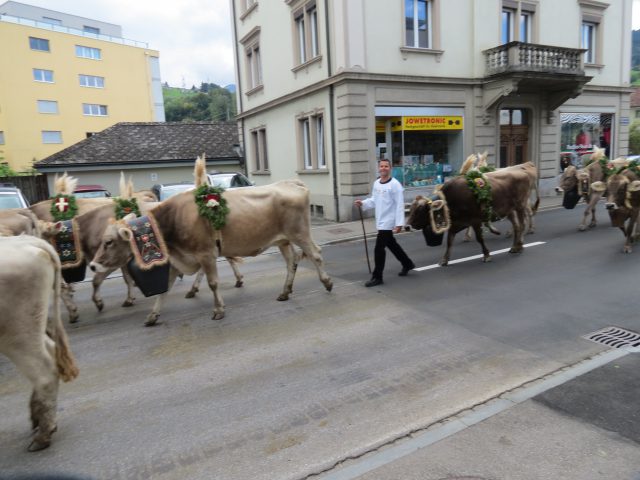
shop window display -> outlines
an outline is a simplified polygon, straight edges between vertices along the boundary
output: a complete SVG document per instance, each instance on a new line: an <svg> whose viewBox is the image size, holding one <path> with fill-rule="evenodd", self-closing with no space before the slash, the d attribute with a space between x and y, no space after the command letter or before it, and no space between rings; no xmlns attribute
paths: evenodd
<svg viewBox="0 0 640 480"><path fill-rule="evenodd" d="M589 113L561 113L561 139L560 170L563 171L567 166L572 165L580 168L593 152L595 147L604 148L606 157L611 158L613 114Z"/></svg>

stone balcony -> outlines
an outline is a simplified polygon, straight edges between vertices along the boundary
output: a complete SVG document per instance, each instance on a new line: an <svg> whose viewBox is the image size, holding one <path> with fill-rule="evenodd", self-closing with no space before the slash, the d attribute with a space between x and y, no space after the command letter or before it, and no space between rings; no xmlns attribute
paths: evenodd
<svg viewBox="0 0 640 480"><path fill-rule="evenodd" d="M526 72L551 74L584 75L584 49L577 49L517 42L512 42L484 51L486 64L486 75L491 76L504 73Z"/></svg>

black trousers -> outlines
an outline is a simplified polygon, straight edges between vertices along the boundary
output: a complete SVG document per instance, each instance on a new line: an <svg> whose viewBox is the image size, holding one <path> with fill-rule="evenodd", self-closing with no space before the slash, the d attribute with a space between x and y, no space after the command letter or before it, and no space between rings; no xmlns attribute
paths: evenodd
<svg viewBox="0 0 640 480"><path fill-rule="evenodd" d="M386 248L388 248L402 265L403 267L408 269L412 268L414 264L402 248L397 242L393 234L393 230L378 230L374 252L375 266L372 277L382 279L386 256Z"/></svg>

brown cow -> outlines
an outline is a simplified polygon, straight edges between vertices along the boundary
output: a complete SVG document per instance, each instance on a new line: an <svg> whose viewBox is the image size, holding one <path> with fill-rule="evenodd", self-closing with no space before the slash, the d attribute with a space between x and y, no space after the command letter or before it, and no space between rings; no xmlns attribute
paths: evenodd
<svg viewBox="0 0 640 480"><path fill-rule="evenodd" d="M412 228L422 229L426 237L433 230L429 220L431 213L444 209L449 213L441 229L447 231L447 248L439 265L446 266L450 259L451 247L456 234L469 226L473 227L477 240L480 244L484 255L483 262L490 262L490 255L482 236L482 224L485 219L485 215L475 198L464 177L459 176L445 183L434 198L416 197L411 206L407 222ZM513 243L510 253L520 253L523 249L523 234L532 179L537 178L536 167L530 162L513 167L486 173L485 177L491 187L493 214L499 218L508 217L513 227Z"/></svg>
<svg viewBox="0 0 640 480"><path fill-rule="evenodd" d="M30 452L50 446L51 435L56 429L56 411L59 379L70 381L79 374L60 317L59 301L61 280L61 268L57 253L46 241L32 236L24 235L17 237L0 237L0 304L0 349L32 383L33 391L30 402L32 427L37 430L29 448ZM53 297L53 318L49 318L49 305Z"/></svg>
<svg viewBox="0 0 640 480"><path fill-rule="evenodd" d="M169 251L171 266L169 286L173 285L177 273L193 274L202 267L214 298L213 320L224 318L224 303L218 292L218 278L216 260L218 254L228 257L256 256L271 246L278 246L287 263L287 274L283 290L277 300L287 300L291 294L298 258L293 246L297 245L316 267L320 280L329 292L332 288L332 281L324 270L320 249L310 237L309 191L302 182L295 180L286 180L269 185L246 189L226 190L223 195L230 210L224 227L217 233L210 222L200 215L192 192L186 192L173 196L150 211L156 222ZM93 271L100 271L124 265L132 255L129 240L133 234L126 224L120 222L107 227L102 238L102 243L90 266ZM206 167L203 160L198 158L195 169L196 187L206 184ZM155 324L159 316L161 307L167 294L159 296L145 324L149 326ZM222 241L217 241L219 232Z"/></svg>
<svg viewBox="0 0 640 480"><path fill-rule="evenodd" d="M591 213L591 219L588 228L593 228L597 225L596 218L596 207L598 202L605 193L605 183L610 172L627 164L626 158L618 158L610 162L605 162L604 149L600 149L596 147L595 151L591 156L590 163L584 168L579 170L574 166L568 166L564 171L559 181L559 185L555 190L559 192L564 192L564 202L565 208L573 209L580 197L584 198L587 205L581 222L578 228L581 232L587 229L587 218ZM605 165L603 170L603 162Z"/></svg>
<svg viewBox="0 0 640 480"><path fill-rule="evenodd" d="M19 208L15 209L0 210L0 236L12 236L24 234L40 237L40 227L38 219L28 208Z"/></svg>
<svg viewBox="0 0 640 480"><path fill-rule="evenodd" d="M635 230L640 212L640 173L637 168L624 169L621 173L616 173L608 177L606 184L607 198L605 206L609 214L612 226L617 227L622 231L625 238L625 243L623 249L623 253L631 253L634 240ZM599 181L602 185L595 184L600 188L604 188L604 183Z"/></svg>

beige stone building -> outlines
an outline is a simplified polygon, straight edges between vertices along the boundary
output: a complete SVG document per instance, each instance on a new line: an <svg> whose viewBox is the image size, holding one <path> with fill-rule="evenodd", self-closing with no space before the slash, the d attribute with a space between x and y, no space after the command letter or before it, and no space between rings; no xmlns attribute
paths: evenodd
<svg viewBox="0 0 640 480"><path fill-rule="evenodd" d="M539 168L541 193L550 195L560 172L560 159L576 162L596 146L604 146L611 157L627 154L630 105L631 0L232 0L238 82L239 124L249 172L258 185L297 176L311 188L313 213L341 222L354 218L353 199L367 194L376 175L376 159L383 157L392 159L394 176L404 183L407 200L455 174L468 154L488 150L491 163L501 167L532 160Z"/></svg>

